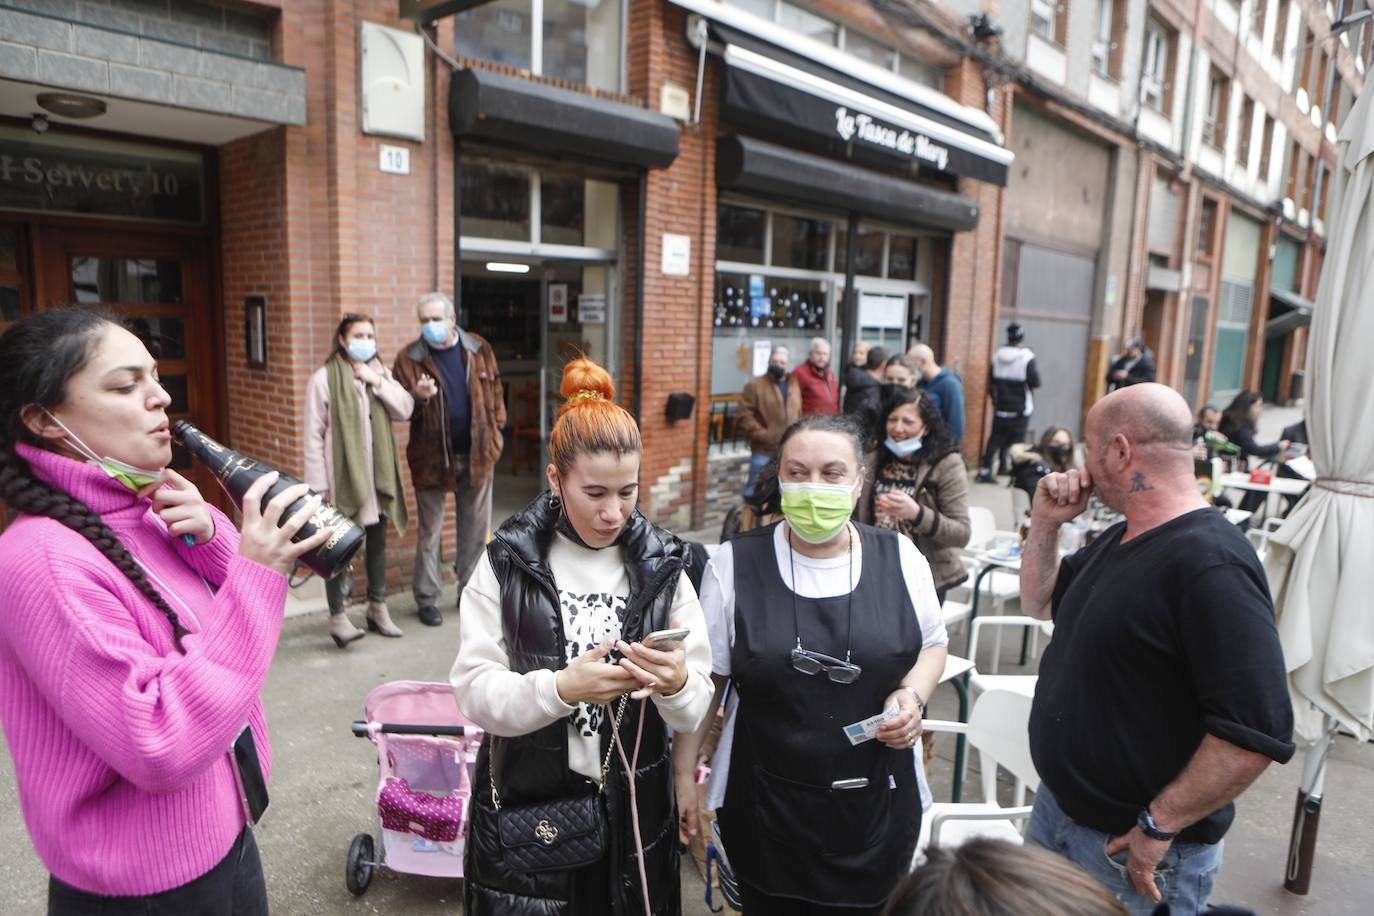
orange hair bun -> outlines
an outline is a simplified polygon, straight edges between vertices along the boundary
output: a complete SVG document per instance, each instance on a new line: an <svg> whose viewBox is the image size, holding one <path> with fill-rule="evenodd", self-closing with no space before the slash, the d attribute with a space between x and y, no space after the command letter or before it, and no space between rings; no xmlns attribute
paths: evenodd
<svg viewBox="0 0 1374 916"><path fill-rule="evenodd" d="M564 367L560 393L564 400L549 440L550 457L560 473L566 473L580 455L596 453L611 453L623 456L643 452L638 425L632 416L615 401L615 387L610 375L604 368L584 357L573 360Z"/></svg>
<svg viewBox="0 0 1374 916"><path fill-rule="evenodd" d="M604 401L614 403L616 391L611 375L602 367L584 356L570 361L564 368L560 390L560 394L564 401L559 410L560 416L579 404L589 401Z"/></svg>

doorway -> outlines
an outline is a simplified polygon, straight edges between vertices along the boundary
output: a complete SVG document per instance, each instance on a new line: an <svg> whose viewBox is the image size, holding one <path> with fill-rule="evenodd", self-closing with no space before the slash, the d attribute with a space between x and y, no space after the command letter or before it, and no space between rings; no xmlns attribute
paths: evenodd
<svg viewBox="0 0 1374 916"><path fill-rule="evenodd" d="M5 320L37 310L72 305L97 307L116 313L143 339L158 362L160 378L171 399L167 412L171 421L186 419L213 437L224 439L221 336L212 292L208 243L204 233L130 226L100 227L64 221L0 221L0 237L15 256L2 259L13 268L12 296L6 296ZM192 462L188 453L174 442L172 467L193 481L207 499L224 509L228 505L213 474Z"/></svg>
<svg viewBox="0 0 1374 916"><path fill-rule="evenodd" d="M563 365L581 355L605 367L617 379L618 363L613 345L617 274L613 263L532 259L528 260L465 262L461 265L460 303L463 327L489 340L501 373L508 417L505 448L495 471L493 523L518 510L543 489L548 435L557 416Z"/></svg>

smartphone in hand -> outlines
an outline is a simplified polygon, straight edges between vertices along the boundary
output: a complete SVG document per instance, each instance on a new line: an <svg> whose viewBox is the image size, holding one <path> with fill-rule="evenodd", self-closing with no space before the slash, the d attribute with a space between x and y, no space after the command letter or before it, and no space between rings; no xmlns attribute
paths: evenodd
<svg viewBox="0 0 1374 916"><path fill-rule="evenodd" d="M661 651L669 651L685 640L690 632L690 628L676 628L656 631L649 634L640 642L649 648Z"/></svg>

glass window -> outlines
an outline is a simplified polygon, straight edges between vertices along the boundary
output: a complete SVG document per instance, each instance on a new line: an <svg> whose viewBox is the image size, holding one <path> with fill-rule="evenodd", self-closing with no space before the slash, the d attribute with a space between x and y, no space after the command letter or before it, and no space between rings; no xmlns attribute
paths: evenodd
<svg viewBox="0 0 1374 916"><path fill-rule="evenodd" d="M541 175L540 181L541 195L540 205L541 215L541 242L552 244L584 245L585 183L581 177L550 175Z"/></svg>
<svg viewBox="0 0 1374 916"><path fill-rule="evenodd" d="M1208 199L1203 201L1199 218L1198 251L1203 254L1211 254L1213 247L1213 237L1215 229L1217 209L1216 201Z"/></svg>
<svg viewBox="0 0 1374 916"><path fill-rule="evenodd" d="M861 33L846 29L844 40L844 52L888 70L894 70L897 53L894 49Z"/></svg>
<svg viewBox="0 0 1374 916"><path fill-rule="evenodd" d="M822 280L793 280L759 274L752 275L720 272L716 275L711 394L738 394L753 375L753 344L760 342L788 347L793 367L805 359L808 341L823 331L830 284Z"/></svg>
<svg viewBox="0 0 1374 916"><path fill-rule="evenodd" d="M455 46L458 55L496 62L518 69L612 91L620 89L621 33L621 0L542 0L542 20L535 24L532 0L497 0L456 15ZM536 69L535 60L543 62Z"/></svg>
<svg viewBox="0 0 1374 916"><path fill-rule="evenodd" d="M157 303L180 304L182 299L181 263L173 260L134 259L78 256L71 259L71 273L76 300L80 303Z"/></svg>
<svg viewBox="0 0 1374 916"><path fill-rule="evenodd" d="M880 277L882 273L883 248L885 232L860 225L856 242L856 258L855 271L856 275ZM848 238L847 227L837 227L836 238L835 273L846 272L848 246Z"/></svg>
<svg viewBox="0 0 1374 916"><path fill-rule="evenodd" d="M832 227L829 221L798 217L782 214L773 214L772 265L811 270L827 270L829 256L829 243Z"/></svg>
<svg viewBox="0 0 1374 916"><path fill-rule="evenodd" d="M831 21L790 3L782 2L779 7L778 21L783 27L825 44L833 46L838 45L839 33L839 26Z"/></svg>
<svg viewBox="0 0 1374 916"><path fill-rule="evenodd" d="M1159 112L1165 112L1165 92L1168 81L1169 36L1164 27L1152 18L1147 18L1145 32L1145 44L1141 82L1141 102Z"/></svg>
<svg viewBox="0 0 1374 916"><path fill-rule="evenodd" d="M542 74L593 87L615 91L619 89L620 31L620 0L543 0L543 23Z"/></svg>
<svg viewBox="0 0 1374 916"><path fill-rule="evenodd" d="M768 20L774 20L776 8L775 0L730 0L730 4Z"/></svg>
<svg viewBox="0 0 1374 916"><path fill-rule="evenodd" d="M717 228L717 260L765 264L765 244L767 213L762 210L721 203L718 207Z"/></svg>
<svg viewBox="0 0 1374 916"><path fill-rule="evenodd" d="M522 170L505 168L482 162L464 162L462 168L461 211L461 234L466 236L527 241L531 239L530 211L530 175Z"/></svg>
<svg viewBox="0 0 1374 916"><path fill-rule="evenodd" d="M1043 39L1050 42L1057 42L1057 29L1058 7L1056 0L1031 0L1031 22L1032 32Z"/></svg>
<svg viewBox="0 0 1374 916"><path fill-rule="evenodd" d="M500 0L458 14L455 18L456 51L459 55L501 63L520 70L532 70L532 21L531 0Z"/></svg>
<svg viewBox="0 0 1374 916"><path fill-rule="evenodd" d="M0 224L0 273L12 273L18 271L18 230L16 226Z"/></svg>
<svg viewBox="0 0 1374 916"><path fill-rule="evenodd" d="M888 268L887 276L892 279L913 280L917 279L919 241L917 237L894 233L890 235Z"/></svg>
<svg viewBox="0 0 1374 916"><path fill-rule="evenodd" d="M158 382L167 392L171 399L166 412L175 415L183 415L189 413L188 384L188 378L184 375L171 375L161 374Z"/></svg>
<svg viewBox="0 0 1374 916"><path fill-rule="evenodd" d="M938 90L943 90L944 79L942 70L905 55L899 55L897 72L903 77Z"/></svg>
<svg viewBox="0 0 1374 916"><path fill-rule="evenodd" d="M1110 76L1110 58L1112 47L1112 29L1114 13L1114 0L1096 0L1096 19L1092 53L1093 68L1099 75Z"/></svg>
<svg viewBox="0 0 1374 916"><path fill-rule="evenodd" d="M3 282L0 286L0 322L6 322L18 320L20 311L20 297L17 285Z"/></svg>
<svg viewBox="0 0 1374 916"><path fill-rule="evenodd" d="M186 358L185 323L181 318L173 318L146 316L136 316L128 318L131 331L143 341L153 356L159 360L182 360Z"/></svg>

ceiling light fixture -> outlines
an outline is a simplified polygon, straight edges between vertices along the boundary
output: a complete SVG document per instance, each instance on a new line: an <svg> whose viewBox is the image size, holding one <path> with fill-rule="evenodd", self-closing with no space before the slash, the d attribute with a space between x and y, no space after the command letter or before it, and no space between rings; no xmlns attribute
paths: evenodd
<svg viewBox="0 0 1374 916"><path fill-rule="evenodd" d="M485 266L487 271L491 272L521 274L529 273L531 269L530 265L526 264L509 262L488 262Z"/></svg>
<svg viewBox="0 0 1374 916"><path fill-rule="evenodd" d="M73 119L83 119L95 117L105 114L107 110L106 102L98 98L70 93L49 92L39 94L36 100L42 108L54 114Z"/></svg>

